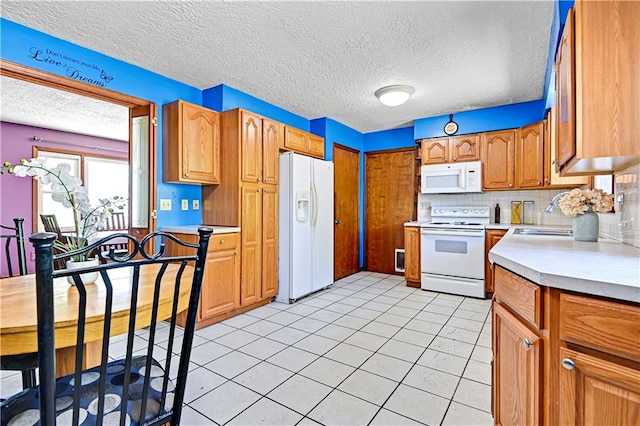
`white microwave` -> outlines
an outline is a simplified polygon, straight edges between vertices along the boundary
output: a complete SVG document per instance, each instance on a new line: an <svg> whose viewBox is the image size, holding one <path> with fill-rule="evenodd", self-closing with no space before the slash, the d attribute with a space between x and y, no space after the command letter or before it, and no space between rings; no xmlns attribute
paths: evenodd
<svg viewBox="0 0 640 426"><path fill-rule="evenodd" d="M473 161L447 164L425 165L421 166L421 193L429 194L438 193L457 193L482 192L482 170L481 161Z"/></svg>

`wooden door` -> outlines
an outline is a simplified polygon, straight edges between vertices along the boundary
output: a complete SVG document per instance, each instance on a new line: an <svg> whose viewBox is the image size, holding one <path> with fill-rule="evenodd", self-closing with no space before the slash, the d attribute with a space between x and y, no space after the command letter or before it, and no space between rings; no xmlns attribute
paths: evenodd
<svg viewBox="0 0 640 426"><path fill-rule="evenodd" d="M215 111L185 102L179 102L182 109L181 119L182 137L182 179L210 183L220 183L220 177L220 125L219 114Z"/></svg>
<svg viewBox="0 0 640 426"><path fill-rule="evenodd" d="M420 250L420 227L416 226L405 226L404 230L405 236L405 243L404 247L405 251L405 277L408 286L420 288L421 277Z"/></svg>
<svg viewBox="0 0 640 426"><path fill-rule="evenodd" d="M274 121L266 119L262 119L262 126L263 135L262 140L262 178L264 183L273 184L278 184L279 168L279 147L281 144L280 139L283 139L283 132L280 124Z"/></svg>
<svg viewBox="0 0 640 426"><path fill-rule="evenodd" d="M242 187L242 213L241 236L242 241L241 258L241 307L256 302L260 296L260 282L262 278L262 189L255 185L246 185Z"/></svg>
<svg viewBox="0 0 640 426"><path fill-rule="evenodd" d="M492 265L488 257L489 252L493 246L499 242L502 237L506 234L507 230L505 229L486 229L485 244L485 292L490 293L494 292L493 277L493 270L491 267Z"/></svg>
<svg viewBox="0 0 640 426"><path fill-rule="evenodd" d="M241 160L242 168L241 179L245 182L260 182L262 178L262 122L259 116L243 110L241 113L241 138L242 150Z"/></svg>
<svg viewBox="0 0 640 426"><path fill-rule="evenodd" d="M422 146L421 151L422 165L431 164L439 164L449 162L449 148L448 139L434 139L428 140L426 139L421 142Z"/></svg>
<svg viewBox="0 0 640 426"><path fill-rule="evenodd" d="M263 299L273 297L277 294L278 288L278 263L279 259L278 254L278 211L279 207L278 200L277 185L271 186L264 186L262 194L262 265L261 298Z"/></svg>
<svg viewBox="0 0 640 426"><path fill-rule="evenodd" d="M491 132L482 134L482 161L483 189L513 189L514 185L514 180L515 130Z"/></svg>
<svg viewBox="0 0 640 426"><path fill-rule="evenodd" d="M335 211L334 242L334 281L359 271L359 236L360 232L359 223L360 171L360 152L356 150L334 143L333 150L334 172L334 205Z"/></svg>
<svg viewBox="0 0 640 426"><path fill-rule="evenodd" d="M395 249L404 247L404 223L412 219L415 206L414 194L416 182L414 174L415 148L370 152L365 154L365 263L367 270L377 272L395 274Z"/></svg>
<svg viewBox="0 0 640 426"><path fill-rule="evenodd" d="M560 358L562 362L560 369L560 383L559 424L574 425L640 425L640 371L635 369L584 353L560 347Z"/></svg>
<svg viewBox="0 0 640 426"><path fill-rule="evenodd" d="M574 51L575 47L574 32L574 14L572 8L568 12L566 21L556 58L556 149L558 166L561 170L576 154L576 146L575 129L576 125L575 106L576 102L575 91L575 62Z"/></svg>
<svg viewBox="0 0 640 426"><path fill-rule="evenodd" d="M543 186L544 182L544 122L542 121L518 129L516 140L516 159L515 163L516 177L516 188L537 188Z"/></svg>
<svg viewBox="0 0 640 426"><path fill-rule="evenodd" d="M493 302L493 396L495 425L541 425L541 383L543 341L517 318L498 303Z"/></svg>
<svg viewBox="0 0 640 426"><path fill-rule="evenodd" d="M211 237L204 274L198 321L202 321L237 308L240 304L239 259L239 239L238 234L223 234Z"/></svg>
<svg viewBox="0 0 640 426"><path fill-rule="evenodd" d="M449 145L451 161L455 162L476 161L480 159L480 149L479 134L473 134L471 135L458 136L449 139Z"/></svg>

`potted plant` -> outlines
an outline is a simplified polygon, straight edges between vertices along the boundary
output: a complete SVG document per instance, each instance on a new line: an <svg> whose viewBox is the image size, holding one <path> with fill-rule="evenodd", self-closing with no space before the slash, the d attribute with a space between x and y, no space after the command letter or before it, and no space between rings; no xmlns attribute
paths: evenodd
<svg viewBox="0 0 640 426"><path fill-rule="evenodd" d="M74 234L67 236L65 241L56 240L53 246L62 252L67 253L80 249L86 246L97 231L97 225L104 222L108 216L116 210L124 210L126 198L118 196L99 200L98 206L91 206L86 189L79 178L71 175L69 164L61 163L54 167L47 167L45 156L28 160L22 159L17 165L5 161L0 170L0 174L7 172L18 177L32 177L38 180L44 185L51 184L53 200L61 203L66 207L72 209L74 224ZM88 258L89 253L73 256L67 263L67 269L74 269L95 266L99 263L97 258ZM98 272L90 274L83 274L82 278L85 283L95 282ZM73 285L73 280L68 276L68 281Z"/></svg>

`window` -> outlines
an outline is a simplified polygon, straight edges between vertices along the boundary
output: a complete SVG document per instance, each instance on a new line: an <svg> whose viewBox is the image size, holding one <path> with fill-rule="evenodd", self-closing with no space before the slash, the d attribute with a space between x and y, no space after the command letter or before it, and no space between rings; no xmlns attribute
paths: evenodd
<svg viewBox="0 0 640 426"><path fill-rule="evenodd" d="M82 153L46 151L34 147L34 156L47 157L47 167L53 167L63 162L69 164L71 168L71 174L80 178L87 189L90 202L92 206L97 205L99 198L109 198L117 195L129 199L129 169L128 160L87 155ZM71 209L65 207L51 198L51 185L43 185L38 181L37 192L33 199L37 200L38 222L37 228L40 233L44 230L39 219L39 214L55 214L60 228L64 231L69 231L73 229L74 225L73 213ZM128 224L128 213L125 218Z"/></svg>

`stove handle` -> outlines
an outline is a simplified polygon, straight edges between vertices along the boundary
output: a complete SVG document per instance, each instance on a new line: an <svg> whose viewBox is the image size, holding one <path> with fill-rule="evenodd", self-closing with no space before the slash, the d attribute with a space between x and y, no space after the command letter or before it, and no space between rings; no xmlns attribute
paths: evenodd
<svg viewBox="0 0 640 426"><path fill-rule="evenodd" d="M433 235L456 236L480 237L484 237L486 231L482 230L458 229L426 229L422 228L420 233L423 235Z"/></svg>

